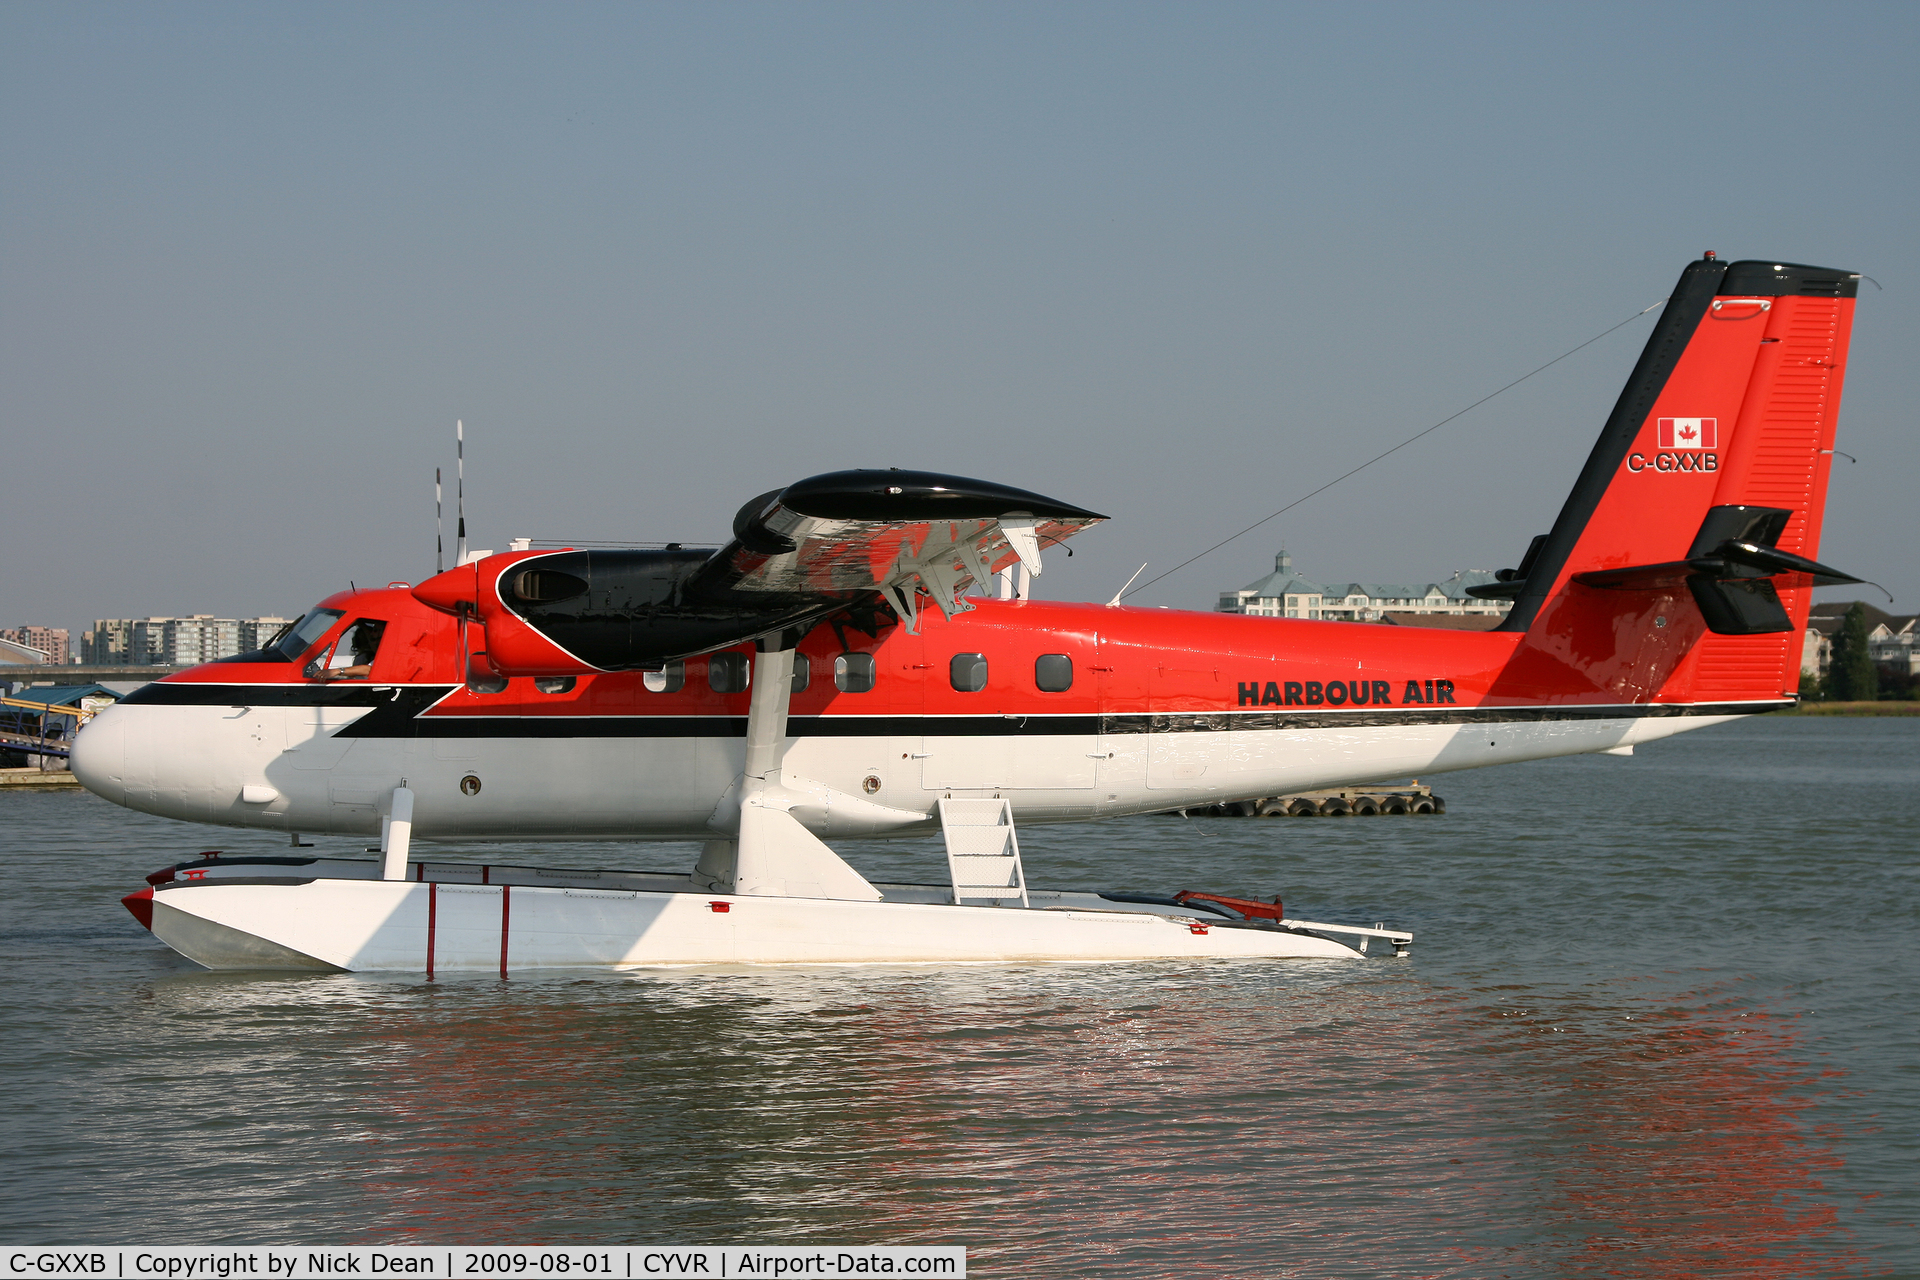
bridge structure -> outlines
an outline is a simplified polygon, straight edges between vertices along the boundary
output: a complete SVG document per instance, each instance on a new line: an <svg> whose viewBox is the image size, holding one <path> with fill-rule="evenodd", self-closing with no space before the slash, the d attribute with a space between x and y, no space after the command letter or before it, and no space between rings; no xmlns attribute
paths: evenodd
<svg viewBox="0 0 1920 1280"><path fill-rule="evenodd" d="M146 683L183 669L179 666L165 665L136 666L101 664L59 665L45 664L0 664L0 685L10 685L16 688L32 685L74 685L96 683Z"/></svg>

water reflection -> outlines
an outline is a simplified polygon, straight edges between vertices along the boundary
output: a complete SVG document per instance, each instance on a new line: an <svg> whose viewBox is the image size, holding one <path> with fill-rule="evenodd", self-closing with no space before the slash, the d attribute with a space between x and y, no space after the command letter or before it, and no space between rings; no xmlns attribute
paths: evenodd
<svg viewBox="0 0 1920 1280"><path fill-rule="evenodd" d="M1517 1088L1536 1101L1543 1130L1528 1157L1553 1176L1536 1225L1563 1238L1557 1269L1564 1274L1799 1276L1848 1273L1859 1260L1852 1249L1826 1240L1838 1227L1837 1206L1820 1196L1824 1176L1842 1164L1829 1145L1803 1121L1810 1088L1833 1074L1808 1067L1793 1018L1705 998L1692 1007L1606 1007L1573 1000L1547 1011L1517 1006L1489 1009L1488 1049Z"/></svg>
<svg viewBox="0 0 1920 1280"><path fill-rule="evenodd" d="M1403 919L1424 931L1411 962L684 970L423 982L338 975L212 975L185 970L114 913L122 875L61 876L67 861L132 838L112 824L145 818L72 805L41 826L0 831L18 878L0 905L11 1148L0 1165L0 1227L13 1239L293 1242L700 1241L966 1243L982 1275L1804 1276L1898 1271L1911 1244L1910 1148L1894 1137L1919 1121L1901 1082L1919 1012L1902 960L1846 952L1864 884L1897 916L1916 907L1917 877L1858 833L1872 799L1830 840L1807 818L1780 840L1747 829L1723 849L1716 825L1679 818L1647 835L1648 814L1685 814L1675 795L1646 792L1683 772L1607 773L1554 797L1448 787L1457 825L1140 822L1033 834L1031 861L1106 870L1114 887L1268 888L1317 913ZM1774 778L1771 803L1792 816L1800 802ZM1722 953L1722 938L1769 944Z"/></svg>
<svg viewBox="0 0 1920 1280"><path fill-rule="evenodd" d="M153 1000L195 1056L218 1034L220 1061L201 1087L175 1082L171 1106L225 1117L224 1128L176 1137L176 1159L232 1183L247 1154L303 1173L341 1240L406 1242L643 1239L970 1243L985 1275L1044 1254L1059 1273L1240 1275L1284 1257L1341 1260L1341 1274L1796 1275L1845 1271L1855 1263L1820 1182L1838 1159L1803 1120L1812 1073L1791 1019L1705 995L1630 1001L1547 987L1446 988L1403 966L1228 964L1205 966L974 967L956 970L724 969L430 984L329 976L290 980L195 977L155 984ZM182 1239L220 1236L226 1205L174 1219ZM314 1220L295 1217L284 1238L312 1237ZM307 1121L289 1123L276 1091Z"/></svg>

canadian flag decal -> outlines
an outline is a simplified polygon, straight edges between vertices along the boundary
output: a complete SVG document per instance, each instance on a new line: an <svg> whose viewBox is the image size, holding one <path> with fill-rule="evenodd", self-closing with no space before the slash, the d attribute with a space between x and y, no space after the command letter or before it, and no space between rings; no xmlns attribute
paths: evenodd
<svg viewBox="0 0 1920 1280"><path fill-rule="evenodd" d="M1658 448L1664 450L1717 449L1717 418L1661 418L1657 420L1658 434Z"/></svg>

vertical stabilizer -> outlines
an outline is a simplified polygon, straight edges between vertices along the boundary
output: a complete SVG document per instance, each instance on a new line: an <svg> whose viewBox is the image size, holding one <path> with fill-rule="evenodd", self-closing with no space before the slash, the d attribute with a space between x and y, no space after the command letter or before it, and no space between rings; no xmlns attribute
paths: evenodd
<svg viewBox="0 0 1920 1280"><path fill-rule="evenodd" d="M1659 696L1711 701L1775 701L1792 696L1798 682L1799 632L1805 626L1823 512L1858 277L1857 273L1755 260L1723 264L1710 257L1688 264L1559 517L1509 590L1516 603L1504 628L1529 634L1514 673L1531 686L1590 682L1594 691L1637 700Z"/></svg>

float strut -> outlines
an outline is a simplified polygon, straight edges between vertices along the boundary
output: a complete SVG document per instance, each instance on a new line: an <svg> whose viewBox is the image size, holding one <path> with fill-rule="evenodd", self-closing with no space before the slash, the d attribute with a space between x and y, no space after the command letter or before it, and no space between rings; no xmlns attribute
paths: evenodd
<svg viewBox="0 0 1920 1280"><path fill-rule="evenodd" d="M382 880L406 880L407 876L413 809L414 794L402 781L402 785L392 792L389 814L382 818Z"/></svg>

